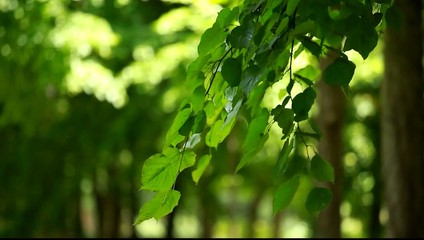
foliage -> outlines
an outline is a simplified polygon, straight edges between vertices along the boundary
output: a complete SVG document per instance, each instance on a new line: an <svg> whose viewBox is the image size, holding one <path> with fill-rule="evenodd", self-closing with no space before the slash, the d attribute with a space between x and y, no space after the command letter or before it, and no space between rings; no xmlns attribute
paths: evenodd
<svg viewBox="0 0 424 240"><path fill-rule="evenodd" d="M329 84L342 87L347 95L349 84L355 72L355 65L344 52L351 50L358 52L364 60L377 45L379 32L385 27L384 14L391 1L354 0L350 1L330 0L263 0L259 1L245 0L242 5L232 8L225 8L220 11L213 26L205 31L198 46L198 57L188 67L186 80L188 90L193 93L180 104L179 111L167 133L162 152L151 157L143 165L141 188L157 194L141 208L137 224L150 217L159 218L169 213L178 203L179 193L174 184L180 173L199 161L197 169L193 171L193 179L197 184L214 150L228 137L235 125L237 119L243 119L249 124L242 147L243 154L236 168L236 172L249 164L268 139L270 129L275 122L281 130L281 153L275 164L277 172L275 176L276 190L274 197L274 213L281 211L288 205L299 187L299 175L305 174L318 181L334 181L334 174L331 165L319 156L309 142L319 139L319 134L309 122L309 113L316 99L315 75L304 69L297 71L292 62L305 50L318 59L333 51L337 56L336 60L321 72L323 79ZM305 201L305 206L311 214L316 214L324 209L331 200L331 192L325 188L317 187L311 189ZM278 82L285 82L285 93L280 103L270 109L263 106L262 101L270 88ZM306 163L293 148L303 144L307 157ZM208 154L196 153L196 146L205 144L210 149Z"/></svg>

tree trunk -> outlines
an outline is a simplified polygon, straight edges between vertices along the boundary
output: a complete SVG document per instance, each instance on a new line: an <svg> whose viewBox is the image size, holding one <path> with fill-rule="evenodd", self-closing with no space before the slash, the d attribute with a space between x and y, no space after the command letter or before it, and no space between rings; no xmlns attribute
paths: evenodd
<svg viewBox="0 0 424 240"><path fill-rule="evenodd" d="M382 147L383 169L385 184L385 196L389 214L389 219L387 225L387 237L424 237L424 160L423 156L424 142L424 118L422 60L423 45L421 22L421 16L422 2L418 0L398 0L394 3L403 18L397 29L389 26L385 34L385 49L384 53L385 69L385 77L382 88Z"/></svg>
<svg viewBox="0 0 424 240"><path fill-rule="evenodd" d="M339 210L342 198L342 179L343 175L342 158L343 127L345 106L345 97L340 87L330 86L321 79L318 83L318 98L319 114L317 120L318 126L322 133L322 137L318 145L320 156L330 162L334 168L335 178L334 184L324 184L329 188L333 194L333 199L327 208L319 214L316 224L314 233L315 237L324 238L341 238L340 222L341 222ZM337 57L335 53L329 52L328 56L320 60L320 67L323 71Z"/></svg>

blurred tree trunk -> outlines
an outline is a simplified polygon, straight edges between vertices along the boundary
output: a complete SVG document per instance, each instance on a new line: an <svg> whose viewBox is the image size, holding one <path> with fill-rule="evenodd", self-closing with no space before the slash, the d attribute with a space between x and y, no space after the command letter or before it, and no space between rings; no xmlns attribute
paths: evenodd
<svg viewBox="0 0 424 240"><path fill-rule="evenodd" d="M320 156L330 162L334 168L335 176L335 183L324 184L329 188L333 194L333 199L325 210L320 213L316 222L314 236L322 238L341 238L340 222L341 222L339 210L342 198L342 179L343 175L342 156L343 128L345 104L345 97L340 87L330 86L321 79L318 81L318 100L319 114L317 118L318 126L322 133L322 137L318 145ZM325 69L337 56L334 52L330 51L328 56L320 60L320 66L321 70Z"/></svg>
<svg viewBox="0 0 424 240"><path fill-rule="evenodd" d="M399 11L402 21L398 22L399 28L389 25L385 35L385 76L382 88L382 147L383 169L385 184L385 196L389 214L387 229L388 237L424 237L424 160L423 156L424 142L424 114L423 93L424 87L422 65L423 42L421 18L422 2L418 0L396 0L394 7Z"/></svg>
<svg viewBox="0 0 424 240"><path fill-rule="evenodd" d="M98 211L99 235L100 238L113 238L120 237L121 208L120 201L119 179L115 178L116 174L115 171L110 167L108 170L108 183L99 183L95 184L95 193L97 204ZM99 186L103 184L107 184L107 188L103 189Z"/></svg>

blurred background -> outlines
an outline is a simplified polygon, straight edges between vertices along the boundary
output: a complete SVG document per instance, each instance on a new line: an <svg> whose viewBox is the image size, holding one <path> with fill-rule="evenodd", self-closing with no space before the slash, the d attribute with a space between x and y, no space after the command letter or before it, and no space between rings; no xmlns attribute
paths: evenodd
<svg viewBox="0 0 424 240"><path fill-rule="evenodd" d="M247 130L241 124L217 150L211 164L197 185L191 180L191 170L184 171L178 179L177 188L183 193L179 204L172 214L158 221L152 219L135 226L133 224L141 205L150 197L148 193L139 190L143 160L161 151L165 134L182 99L190 94L184 86L187 65L197 56L197 45L203 32L212 25L220 9L237 5L240 1L220 0L0 0L0 237L313 237L316 220L304 207L304 199L313 183L307 178L302 179L300 189L286 211L276 215L272 214L273 181L271 172L281 146L278 134L272 135L253 163L234 175L234 170L241 156L238 134ZM379 154L379 88L383 70L380 43L365 62L358 54L348 52L349 57L357 64L356 74L351 84L350 96L342 110L345 114L343 125L342 167L338 171L344 178L341 196L340 219L342 237L380 237L388 217L382 199ZM299 56L298 68L316 64L309 56ZM266 98L270 105L281 98L277 87Z"/></svg>

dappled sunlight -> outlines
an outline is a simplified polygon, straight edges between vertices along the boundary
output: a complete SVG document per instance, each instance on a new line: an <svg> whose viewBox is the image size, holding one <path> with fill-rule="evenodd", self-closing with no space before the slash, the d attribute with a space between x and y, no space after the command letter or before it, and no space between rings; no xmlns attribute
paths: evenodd
<svg viewBox="0 0 424 240"><path fill-rule="evenodd" d="M110 57L111 51L111 47L117 44L119 40L119 37L112 30L109 24L106 20L100 18L93 15L80 12L76 12L59 22L57 27L51 32L51 37L53 44L57 47L62 47L68 49L78 57L86 57L94 51L104 58Z"/></svg>
<svg viewBox="0 0 424 240"><path fill-rule="evenodd" d="M77 94L84 91L87 94L92 94L102 101L106 100L118 108L122 107L126 101L126 94L125 87L122 82L116 80L114 77L112 72L98 63L92 60L86 60L74 59L71 63L71 72L66 76L66 80L65 84L70 94Z"/></svg>
<svg viewBox="0 0 424 240"><path fill-rule="evenodd" d="M157 219L149 219L140 224L136 225L135 227L139 235L140 236L148 238L154 238L163 237L165 234L166 230L165 219L155 220Z"/></svg>

